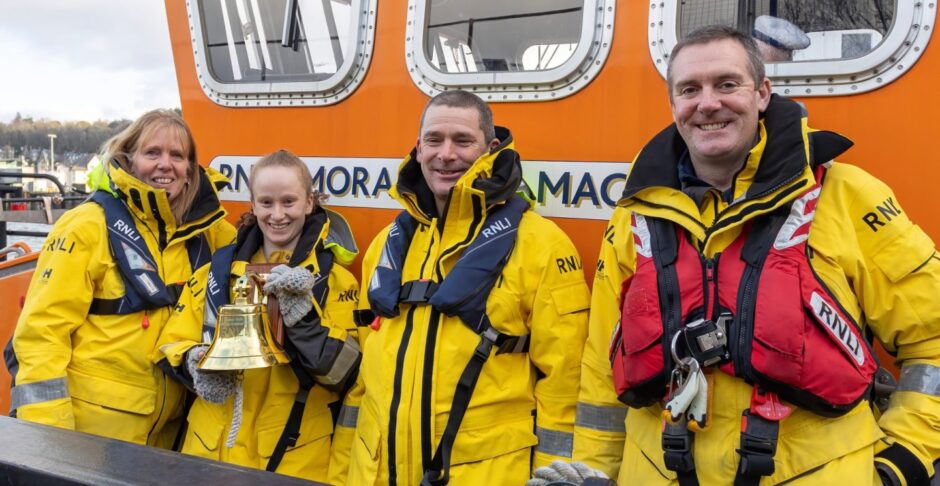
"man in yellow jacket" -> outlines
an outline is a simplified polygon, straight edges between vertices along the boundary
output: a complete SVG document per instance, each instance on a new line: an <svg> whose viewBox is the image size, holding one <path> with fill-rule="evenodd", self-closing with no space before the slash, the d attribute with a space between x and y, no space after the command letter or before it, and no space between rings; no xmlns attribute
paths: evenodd
<svg viewBox="0 0 940 486"><path fill-rule="evenodd" d="M390 193L406 210L374 239L363 260L361 307L367 306L378 316L365 340L360 375L341 412L335 435L330 483L338 484L419 484L423 478L430 484L523 484L533 469L559 458L570 458L582 346L586 336L589 293L575 247L556 225L532 211L530 200L517 195L522 183L520 162L508 130L493 126L491 109L474 94L451 90L432 99L424 110L417 146L401 164L398 181Z"/></svg>
<svg viewBox="0 0 940 486"><path fill-rule="evenodd" d="M940 454L940 263L932 239L910 221L888 186L859 168L831 161L852 144L840 135L810 129L801 105L773 95L753 39L725 27L708 27L690 34L673 49L668 70L669 97L675 124L660 132L637 156L602 243L593 292L590 334L585 347L573 457L618 479L619 484L927 484ZM898 387L882 415L871 409L869 392L877 362L868 345L876 337L902 366Z"/></svg>

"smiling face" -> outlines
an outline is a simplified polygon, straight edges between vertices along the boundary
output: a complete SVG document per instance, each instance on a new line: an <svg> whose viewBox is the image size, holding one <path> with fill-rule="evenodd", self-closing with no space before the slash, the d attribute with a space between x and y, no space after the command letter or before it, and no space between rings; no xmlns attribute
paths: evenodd
<svg viewBox="0 0 940 486"><path fill-rule="evenodd" d="M417 160L421 166L422 173L436 201L438 213L442 213L451 189L465 172L470 168L477 159L499 143L498 139L487 141L480 125L479 112L473 108L454 107L443 105L433 105L427 108L417 144Z"/></svg>
<svg viewBox="0 0 940 486"><path fill-rule="evenodd" d="M252 195L251 206L263 235L265 252L268 256L273 251L282 250L293 251L303 228L305 217L314 210L314 195L307 192L307 188L299 171L294 168L279 166L268 166L259 169L254 175L250 190Z"/></svg>
<svg viewBox="0 0 940 486"><path fill-rule="evenodd" d="M139 180L157 189L166 190L169 201L173 202L180 194L187 181L191 163L187 157L188 149L183 145L181 137L177 130L167 126L163 126L154 129L150 134L144 134L138 147L130 159L130 173Z"/></svg>
<svg viewBox="0 0 940 486"><path fill-rule="evenodd" d="M679 132L686 143L693 163L731 170L736 170L743 163L757 136L759 113L765 110L770 100L771 88L769 80L764 78L756 84L750 72L747 53L739 43L731 38L716 41L686 46L673 59L672 84L670 94L670 101L673 117Z"/></svg>

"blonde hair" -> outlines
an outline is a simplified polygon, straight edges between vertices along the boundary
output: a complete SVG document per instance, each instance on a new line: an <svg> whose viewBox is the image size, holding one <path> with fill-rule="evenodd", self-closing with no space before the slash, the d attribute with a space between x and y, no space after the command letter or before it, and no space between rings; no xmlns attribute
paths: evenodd
<svg viewBox="0 0 940 486"><path fill-rule="evenodd" d="M329 196L313 189L312 176L308 167L301 159L288 150L282 149L264 156L254 163L250 171L248 181L248 185L251 201L254 198L253 189L257 174L263 169L269 167L283 167L297 170L300 177L301 183L304 187L306 196L313 195L314 208L321 205L327 200ZM256 219L253 213L247 212L241 215L236 227L250 226L256 224Z"/></svg>
<svg viewBox="0 0 940 486"><path fill-rule="evenodd" d="M158 109L145 113L124 130L103 144L102 151L104 161L115 160L122 169L132 174L132 159L141 146L159 130L166 128L173 129L179 138L188 162L187 179L179 195L170 202L172 213L177 223L182 222L192 205L199 187L199 174L195 143L191 132L188 126L182 118L173 111ZM105 167L110 170L110 163L105 163Z"/></svg>

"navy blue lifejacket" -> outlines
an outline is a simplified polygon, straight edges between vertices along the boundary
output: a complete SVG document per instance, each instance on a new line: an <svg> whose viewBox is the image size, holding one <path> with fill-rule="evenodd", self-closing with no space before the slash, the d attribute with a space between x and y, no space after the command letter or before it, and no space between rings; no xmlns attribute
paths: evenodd
<svg viewBox="0 0 940 486"><path fill-rule="evenodd" d="M443 485L449 482L450 456L456 436L483 366L495 346L497 354L513 352L523 353L528 351L529 336L514 336L503 334L494 328L486 312L486 302L513 250L520 221L529 204L523 197L514 196L501 205L494 207L483 223L482 229L465 250L453 268L440 283L429 280L416 280L402 283L402 267L418 222L408 213L403 211L396 219L390 229L369 290L369 301L373 312L382 317L390 318L399 315L399 304L428 305L448 316L457 316L467 326L480 336L480 341L459 379L455 390L451 411L440 442L424 474L421 485Z"/></svg>
<svg viewBox="0 0 940 486"><path fill-rule="evenodd" d="M123 281L125 294L121 297L112 299L94 298L88 312L97 315L124 315L174 305L178 300L185 282L165 284L160 276L157 264L137 228L133 218L124 202L104 191L96 191L87 200L96 203L103 208L107 226L110 250ZM210 261L210 249L204 235L186 240L186 246L191 266L194 270Z"/></svg>

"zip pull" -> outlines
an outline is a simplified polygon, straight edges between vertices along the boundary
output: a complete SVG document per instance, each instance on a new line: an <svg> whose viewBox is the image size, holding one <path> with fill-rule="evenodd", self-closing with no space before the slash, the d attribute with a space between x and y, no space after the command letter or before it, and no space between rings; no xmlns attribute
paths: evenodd
<svg viewBox="0 0 940 486"><path fill-rule="evenodd" d="M145 330L149 328L150 327L150 323L149 318L146 312L144 312L143 318L141 322L141 327Z"/></svg>
<svg viewBox="0 0 940 486"><path fill-rule="evenodd" d="M705 282L704 297L706 301L706 311L705 316L713 320L717 317L715 315L718 305L718 283L717 279L718 263L721 253L716 253L713 258L703 258L703 262L705 277Z"/></svg>

